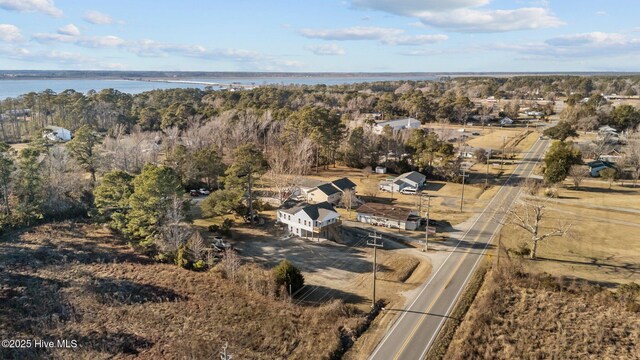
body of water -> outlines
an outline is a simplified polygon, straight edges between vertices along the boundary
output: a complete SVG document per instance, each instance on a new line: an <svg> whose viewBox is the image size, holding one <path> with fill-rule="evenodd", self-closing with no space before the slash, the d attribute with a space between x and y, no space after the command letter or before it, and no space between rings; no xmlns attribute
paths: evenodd
<svg viewBox="0 0 640 360"><path fill-rule="evenodd" d="M85 93L90 90L98 91L108 88L112 88L127 93L134 94L157 89L184 88L198 88L203 89L208 85L202 84L194 84L174 82L154 81L140 81L116 79L36 79L32 80L18 79L0 80L0 99L14 97L31 92L39 92L50 89L58 93L68 89L72 89L79 92ZM278 84L287 85L291 84L308 85L315 85L319 84L334 85L368 82L404 80L436 80L436 76L430 75L406 77L382 76L378 77L372 76L360 77L356 76L316 77L309 76L293 77L254 77L232 78L212 78L182 79L175 81L190 81L208 83L237 84L246 85L261 85Z"/></svg>

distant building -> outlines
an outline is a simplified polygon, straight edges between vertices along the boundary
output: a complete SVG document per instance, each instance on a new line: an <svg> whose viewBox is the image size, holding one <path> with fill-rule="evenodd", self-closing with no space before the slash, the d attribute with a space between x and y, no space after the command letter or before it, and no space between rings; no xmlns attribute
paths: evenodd
<svg viewBox="0 0 640 360"><path fill-rule="evenodd" d="M503 117L499 122L501 126L509 126L513 124L514 122L515 121L508 117Z"/></svg>
<svg viewBox="0 0 640 360"><path fill-rule="evenodd" d="M383 133L385 127L388 126L395 132L407 129L417 129L421 127L420 121L413 118L402 118L404 119L399 119L384 121L377 122L373 127L373 132L379 135Z"/></svg>
<svg viewBox="0 0 640 360"><path fill-rule="evenodd" d="M416 212L406 208L391 205L376 203L367 203L360 206L356 211L357 215L356 217L357 221L377 226L407 230L414 230L418 228L420 223L420 218Z"/></svg>
<svg viewBox="0 0 640 360"><path fill-rule="evenodd" d="M70 131L64 128L56 126L48 126L43 129L43 138L56 142L62 142L71 141L72 135Z"/></svg>
<svg viewBox="0 0 640 360"><path fill-rule="evenodd" d="M608 168L612 168L615 169L616 167L614 163L608 161L602 160L595 160L597 161L592 161L586 164L589 168L590 174L593 177L599 177L601 171Z"/></svg>
<svg viewBox="0 0 640 360"><path fill-rule="evenodd" d="M375 169L375 173L382 174L388 173L387 172L387 168L382 166L377 166Z"/></svg>
<svg viewBox="0 0 640 360"><path fill-rule="evenodd" d="M277 213L277 219L281 224L285 225L287 230L292 234L297 236L314 239L319 239L338 240L340 236L337 228L340 224L340 216L335 210L333 206L327 202L315 204L309 204L304 203L286 203Z"/></svg>

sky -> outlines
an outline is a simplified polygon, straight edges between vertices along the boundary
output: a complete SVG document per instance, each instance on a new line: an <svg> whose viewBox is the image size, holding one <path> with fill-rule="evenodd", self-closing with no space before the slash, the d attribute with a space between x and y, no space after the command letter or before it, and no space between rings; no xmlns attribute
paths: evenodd
<svg viewBox="0 0 640 360"><path fill-rule="evenodd" d="M467 72L640 71L640 27L637 22L640 6L636 0L342 0L244 0L228 1L183 0L179 1L157 0L0 0L0 69L9 70L106 70L343 72Z"/></svg>

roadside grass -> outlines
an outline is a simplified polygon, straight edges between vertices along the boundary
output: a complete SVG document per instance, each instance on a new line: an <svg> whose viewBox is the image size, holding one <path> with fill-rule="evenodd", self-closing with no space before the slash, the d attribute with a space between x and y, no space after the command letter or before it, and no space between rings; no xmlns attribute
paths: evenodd
<svg viewBox="0 0 640 360"><path fill-rule="evenodd" d="M443 359L463 359L484 358L503 359L526 358L576 358L587 359L622 358L636 358L640 347L640 329L637 325L640 321L640 294L635 295L636 299L624 298L585 281L573 281L544 274L529 274L522 271L516 262L488 272L483 285L476 299L463 319Z"/></svg>
<svg viewBox="0 0 640 360"><path fill-rule="evenodd" d="M640 247L638 241L638 233L640 229L640 214L617 211L613 209L595 209L590 205L622 207L624 209L637 209L640 202L640 189L632 192L627 188L616 186L609 192L604 184L590 184L596 191L581 190L577 191L565 188L559 188L559 199L550 199L546 206L547 213L542 222L543 231L559 224L572 224L568 236L549 238L539 243L537 261L526 261L526 269L536 272L546 272L556 276L569 276L600 283L604 286L612 287L640 278ZM508 224L502 231L502 243L506 248L517 249L521 246L530 246L530 235L521 229Z"/></svg>
<svg viewBox="0 0 640 360"><path fill-rule="evenodd" d="M259 294L246 287L226 280L217 271L195 272L182 269L174 265L157 263L133 251L127 243L104 228L80 223L65 222L44 225L5 235L0 242L0 337L30 339L69 339L78 341L78 349L47 348L0 349L0 359L42 358L81 359L122 358L126 357L211 359L218 356L225 343L229 344L228 352L236 358L267 359L281 358L302 359L327 359L342 353L344 347L366 322L366 314L337 301L318 307L305 308Z"/></svg>

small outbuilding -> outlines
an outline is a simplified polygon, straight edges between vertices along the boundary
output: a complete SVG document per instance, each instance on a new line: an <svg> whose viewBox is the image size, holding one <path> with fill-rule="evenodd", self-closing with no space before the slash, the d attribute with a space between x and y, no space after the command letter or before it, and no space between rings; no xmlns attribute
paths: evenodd
<svg viewBox="0 0 640 360"><path fill-rule="evenodd" d="M406 230L414 230L418 228L420 223L420 218L416 211L406 208L390 205L378 203L367 203L362 205L356 210L357 214L357 221L377 226Z"/></svg>

